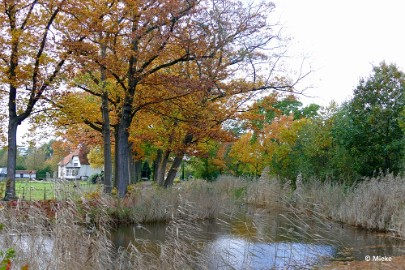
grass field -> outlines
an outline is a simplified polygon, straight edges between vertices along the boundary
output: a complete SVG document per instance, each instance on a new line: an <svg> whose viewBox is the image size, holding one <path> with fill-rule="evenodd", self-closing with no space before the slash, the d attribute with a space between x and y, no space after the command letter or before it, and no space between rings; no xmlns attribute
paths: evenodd
<svg viewBox="0 0 405 270"><path fill-rule="evenodd" d="M91 192L96 190L101 186L93 184L86 181L59 181L61 180L53 181L30 181L27 179L25 180L20 180L16 181L16 195L19 199L24 200L39 200L58 199L62 199L71 198L83 191L87 192ZM5 181L0 182L0 196L4 195L5 187Z"/></svg>

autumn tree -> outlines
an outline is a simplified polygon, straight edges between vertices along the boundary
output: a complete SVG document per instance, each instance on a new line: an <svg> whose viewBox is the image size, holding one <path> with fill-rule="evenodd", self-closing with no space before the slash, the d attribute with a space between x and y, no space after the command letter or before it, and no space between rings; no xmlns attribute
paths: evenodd
<svg viewBox="0 0 405 270"><path fill-rule="evenodd" d="M154 161L154 179L159 185L167 187L172 185L175 176L182 162L185 155L190 156L203 156L209 150L207 146L210 140L220 141L227 137L226 132L222 131L220 124L213 120L212 116L220 117L221 113L215 114L216 110L207 110L196 107L198 97L193 94L193 98L189 97L188 100L178 98L173 102L166 102L161 104L149 107L148 110L140 111L134 119L132 125L136 127L131 129L130 138L133 152L140 158L145 158L145 154ZM170 166L167 176L166 173L168 164ZM189 107L187 110L183 107Z"/></svg>
<svg viewBox="0 0 405 270"><path fill-rule="evenodd" d="M208 140L206 147L206 153L203 155L192 157L188 160L185 160L185 164L183 164L182 171L182 177L184 172L186 179L191 175L198 179L205 179L209 181L215 180L219 175L229 173L226 160L229 149L230 143L225 143L212 140Z"/></svg>
<svg viewBox="0 0 405 270"><path fill-rule="evenodd" d="M40 170L44 169L45 161L51 157L52 153L52 151L50 147L50 144L44 144L38 147L34 146L28 147L25 157L25 162L27 169L34 170Z"/></svg>
<svg viewBox="0 0 405 270"><path fill-rule="evenodd" d="M281 79L276 66L281 56L278 51L272 50L270 55L267 52L273 41L279 40L278 32L274 33L272 26L267 18L275 5L266 3L252 4L245 4L235 1L221 0L209 2L194 1L160 1L156 2L142 1L106 1L102 3L93 1L83 1L77 4L74 13L77 20L73 25L78 29L87 31L90 35L81 43L82 47L77 51L86 62L105 70L106 77L115 80L117 101L114 111L117 118L116 137L116 176L120 196L124 196L129 182L128 163L130 157L129 130L136 113L147 104L140 105L140 89L148 86L150 96L160 100L159 89L151 87L158 78L160 85L170 82L182 83L185 92L203 91L209 94L210 99L253 91L272 89L280 90L291 89L296 81L293 82ZM173 71L175 67L189 62L199 75L191 78ZM100 44L106 44L106 57L100 57ZM98 38L101 32L103 37L102 42ZM101 13L92 11L103 9Z"/></svg>
<svg viewBox="0 0 405 270"><path fill-rule="evenodd" d="M272 174L287 178L293 178L297 173L297 165L295 156L296 144L299 140L300 132L307 123L307 120L317 114L319 107L318 105L312 104L305 106L294 96L290 94L273 93L265 96L255 102L239 115L239 119L243 124L244 133L232 146L229 155L230 160L229 167L232 173L248 175L258 177L265 166L270 166Z"/></svg>
<svg viewBox="0 0 405 270"><path fill-rule="evenodd" d="M83 116L82 121L95 130L102 133L103 143L102 147L104 166L104 192L111 193L113 185L113 175L111 141L110 106L110 101L106 63L111 59L107 57L107 47L112 45L118 33L113 29L120 23L114 20L118 19L113 14L117 7L113 1L89 1L70 10L74 15L76 19L70 28L70 32L74 32L78 35L86 35L85 42L80 43L80 49L76 49L74 54L75 58L80 65L80 72L78 75L82 80L74 82L73 86L77 87L101 99L101 121L94 122ZM70 45L76 48L77 44L73 43ZM116 105L120 101L115 101ZM120 95L115 94L116 97Z"/></svg>
<svg viewBox="0 0 405 270"><path fill-rule="evenodd" d="M46 165L50 165L49 166L53 171L57 171L58 169L58 163L66 156L72 151L73 146L68 143L61 140L52 140L47 144L49 144L51 149L51 153L50 158L46 161Z"/></svg>
<svg viewBox="0 0 405 270"><path fill-rule="evenodd" d="M87 156L91 167L94 168L102 168L104 165L104 157L103 153L104 149L98 146L96 146L90 150Z"/></svg>
<svg viewBox="0 0 405 270"><path fill-rule="evenodd" d="M230 170L233 174L239 175L250 176L258 176L265 165L266 157L263 150L262 145L258 140L253 140L253 132L249 132L244 134L233 144L231 149L229 153L229 157L233 161L228 165Z"/></svg>
<svg viewBox="0 0 405 270"><path fill-rule="evenodd" d="M66 1L62 0L36 1L22 1L18 0L8 1L1 1L0 24L2 34L0 42L0 58L3 63L0 73L0 79L3 86L2 90L7 100L8 116L8 158L7 171L8 177L4 199L9 200L15 198L15 189L16 141L17 129L19 125L31 115L35 107L41 105L44 97L52 93L58 82L58 75L60 74L70 52L62 46L64 35L55 26L61 15Z"/></svg>

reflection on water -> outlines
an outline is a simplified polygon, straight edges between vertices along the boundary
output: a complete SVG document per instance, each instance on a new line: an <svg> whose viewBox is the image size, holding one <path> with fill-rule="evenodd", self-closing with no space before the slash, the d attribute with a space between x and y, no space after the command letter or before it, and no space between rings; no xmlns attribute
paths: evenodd
<svg viewBox="0 0 405 270"><path fill-rule="evenodd" d="M329 258L333 257L335 251L332 246L289 242L269 243L251 242L241 238L233 238L229 236L222 236L208 244L206 250L210 252L209 268L212 269L265 269L292 269L294 268L303 269L314 265L320 263L322 258Z"/></svg>
<svg viewBox="0 0 405 270"><path fill-rule="evenodd" d="M405 245L403 241L384 235L335 223L319 222L313 219L303 218L284 212L280 209L275 208L270 210L262 209L247 209L247 213L240 217L224 218L224 220L199 221L192 225L194 229L186 231L196 241L204 243L198 251L203 256L207 256L209 269L284 269L288 265L289 269L309 269L313 265L332 258L364 260L365 255L394 256L405 254ZM163 224L153 224L142 226L125 226L118 228L111 233L115 247L127 247L131 242L135 245L141 240L146 240L154 244L166 242L166 234L167 226Z"/></svg>
<svg viewBox="0 0 405 270"><path fill-rule="evenodd" d="M166 228L166 224L162 223L158 223L154 224L151 224L140 226L133 225L129 226L121 226L117 229L112 232L112 239L115 247L127 247L131 243L135 243L134 239L143 240L147 240L157 242L162 242L165 240Z"/></svg>

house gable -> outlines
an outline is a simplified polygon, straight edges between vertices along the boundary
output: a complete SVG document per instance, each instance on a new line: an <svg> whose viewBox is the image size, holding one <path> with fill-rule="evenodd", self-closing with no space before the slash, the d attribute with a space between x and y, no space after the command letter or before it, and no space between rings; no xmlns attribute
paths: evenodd
<svg viewBox="0 0 405 270"><path fill-rule="evenodd" d="M69 163L70 167L80 167L81 165L80 160L78 156L73 156L71 162Z"/></svg>

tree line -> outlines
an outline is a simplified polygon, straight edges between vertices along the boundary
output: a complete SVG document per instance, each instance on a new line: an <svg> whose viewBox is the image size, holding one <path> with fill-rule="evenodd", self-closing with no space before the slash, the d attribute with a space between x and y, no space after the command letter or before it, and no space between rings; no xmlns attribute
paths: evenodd
<svg viewBox="0 0 405 270"><path fill-rule="evenodd" d="M0 25L3 34L0 41L2 66L0 74L2 88L3 116L7 124L7 175L5 199L15 199L15 181L14 174L17 156L17 128L28 119L36 127L47 124L75 131L89 127L102 139L105 179L105 192L110 193L114 183L120 196L125 196L130 179L132 156L139 155L136 142L131 141L132 137L149 135L143 133L142 112L144 116L158 117L160 121L151 126L154 132L165 137L159 142L153 142L156 152L158 182L167 187L171 185L183 156L194 151L198 152L198 145L211 137L222 136L221 127L222 123L233 116L241 105L263 91L297 91L295 85L307 74L301 73L294 79L289 79L280 64L285 51L284 44L278 28L270 19L275 4L269 2L247 3L242 1L226 0L205 1L195 0L162 0L158 1L110 0L97 1L89 0L35 0L28 2L20 0L1 2ZM172 159L170 171L165 175L168 158ZM161 123L169 128L153 128Z"/></svg>
<svg viewBox="0 0 405 270"><path fill-rule="evenodd" d="M314 104L304 107L294 95L301 94L296 85L309 74L301 70L295 78L290 78L281 64L285 53L285 43L277 27L270 19L275 6L270 2L248 3L230 0L201 1L197 0L162 0L158 1L108 0L35 0L30 1L1 1L0 24L3 34L0 41L2 66L0 70L3 123L7 123L7 179L5 199L15 199L15 172L17 159L17 128L29 119L33 129L41 127L53 127L53 135L59 136L59 146L69 143L86 144L92 148L90 156L94 163L104 163L104 191L109 194L115 185L121 197L125 196L129 184L136 180L143 159L152 164L154 180L163 187L170 187L185 159L196 175L213 179L218 173L258 176L264 167L268 167L275 176L292 179L299 174L309 177L340 179L350 181L382 171L398 173L403 171L403 98L403 73L394 66L383 63L375 68L370 78L362 80L355 90L353 99L339 106L335 105L322 109Z"/></svg>
<svg viewBox="0 0 405 270"><path fill-rule="evenodd" d="M273 93L266 95L247 105L221 124L213 127L202 126L190 127L190 123L161 113L153 106L139 112L132 123L133 127L129 140L131 144L130 184L141 180L143 171L152 170L153 180L164 186L164 176L168 169L176 166L179 178L187 180L190 176L212 180L221 174L229 174L254 178L259 177L265 167L269 167L269 173L285 181L291 180L293 184L299 174L305 180L311 179L337 181L351 184L364 178L388 173L399 174L404 173L404 138L405 126L404 85L405 74L394 65L383 63L374 67L370 76L360 80L352 98L340 105L333 102L328 106L322 107L316 104L303 105L299 98L289 93ZM104 163L103 155L102 138L95 130L91 130L86 124L81 123L62 134L70 145L57 141L42 146L36 151L47 154L55 148L60 159L78 144L83 142L92 147L87 157L93 166L102 167ZM184 140L193 127L194 138L201 139L185 144ZM208 116L209 112L200 108L191 110ZM32 148L26 162L28 164L33 152ZM59 158L48 159L45 164ZM179 163L175 164L177 152ZM97 101L87 102L96 105ZM193 115L188 110L186 115ZM178 109L182 112L187 109ZM186 101L176 100L181 103Z"/></svg>
<svg viewBox="0 0 405 270"><path fill-rule="evenodd" d="M283 179L294 181L300 173L304 179L312 179L338 181L350 184L363 178L390 173L397 175L403 173L405 168L405 74L396 65L383 62L374 67L370 76L362 79L354 90L352 98L340 105L333 102L324 109L314 103L304 107L295 96L270 95L253 104L248 111L240 115L240 121L231 126L236 136L236 141L226 144L214 144L211 153L203 162L195 161L201 174L208 178L212 178L221 173L258 177L265 167L269 167L270 173Z"/></svg>

